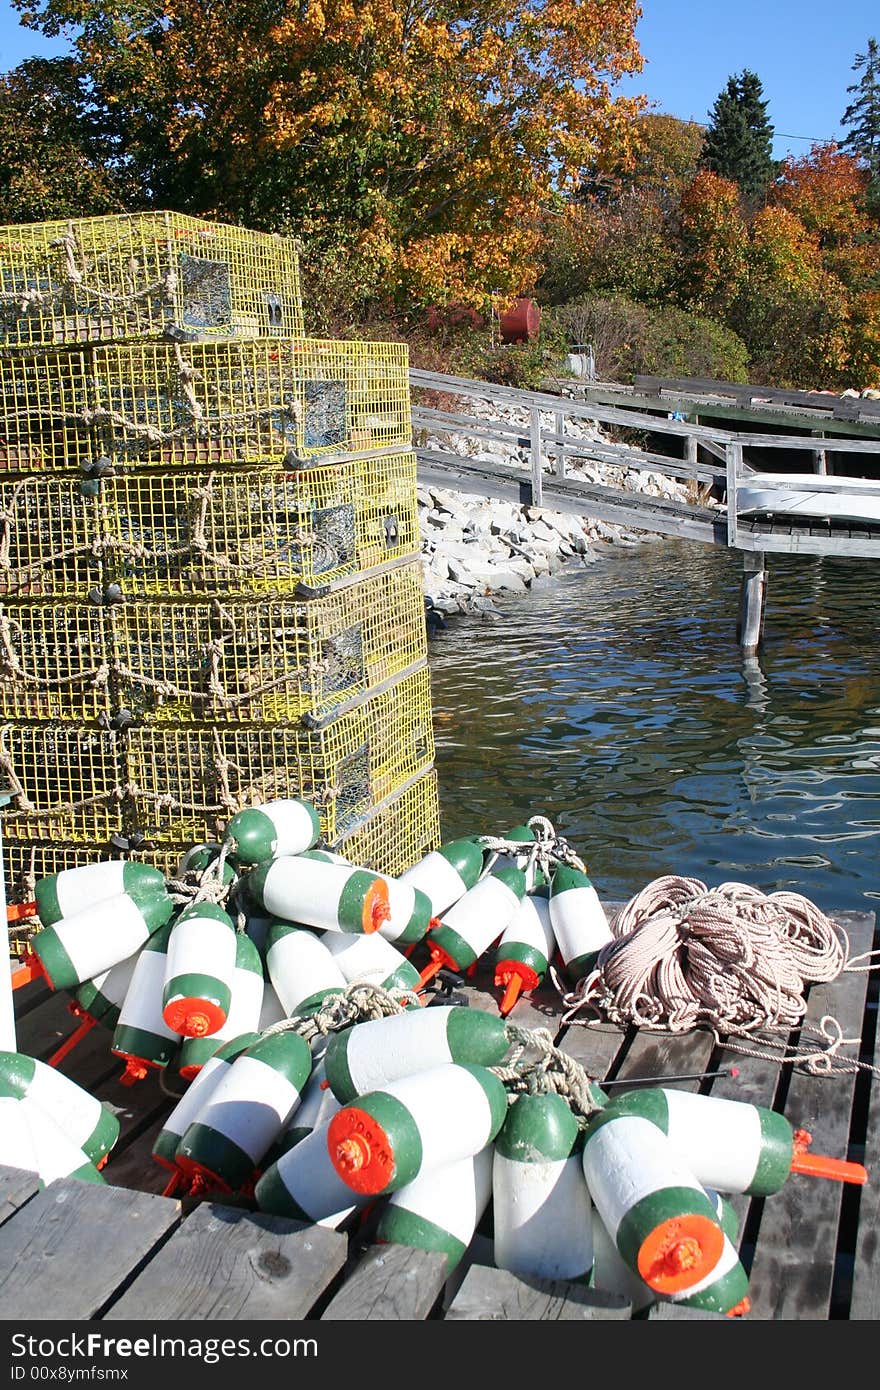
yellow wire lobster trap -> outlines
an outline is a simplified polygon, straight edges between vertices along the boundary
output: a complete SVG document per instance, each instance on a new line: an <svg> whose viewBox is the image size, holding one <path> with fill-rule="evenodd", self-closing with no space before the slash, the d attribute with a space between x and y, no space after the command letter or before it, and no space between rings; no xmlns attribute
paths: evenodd
<svg viewBox="0 0 880 1390"><path fill-rule="evenodd" d="M298 257L293 239L166 211L0 226L0 345L17 346L154 338L174 334L180 338L303 336L303 318Z"/></svg>
<svg viewBox="0 0 880 1390"><path fill-rule="evenodd" d="M147 603L124 605L112 611L117 703L138 722L157 723L205 722L290 725L306 716L321 719L427 656L427 647L421 563L417 561L373 578L366 576L337 592L311 600L273 599L207 604Z"/></svg>
<svg viewBox="0 0 880 1390"><path fill-rule="evenodd" d="M440 822L437 774L432 769L420 775L386 802L372 809L361 824L339 838L333 846L353 864L391 875L397 876L440 845Z"/></svg>
<svg viewBox="0 0 880 1390"><path fill-rule="evenodd" d="M323 837L329 841L340 835L372 807L433 764L434 750L428 667L426 663L321 727L308 730L296 727L187 729L178 732L150 727L131 730L126 737L132 828L150 843L177 845L218 839L231 816L244 807L280 797L300 796L314 803L319 813Z"/></svg>
<svg viewBox="0 0 880 1390"><path fill-rule="evenodd" d="M15 472L82 470L89 476L110 467L177 466L210 467L248 463L281 463L291 467L313 460L412 444L407 346L399 343L280 338L191 343L143 342L80 349L0 353L0 466Z"/></svg>
<svg viewBox="0 0 880 1390"><path fill-rule="evenodd" d="M119 603L105 607L84 603L0 604L0 717L18 720L120 720L124 712L125 723L293 723L307 715L320 719L427 656L427 644L421 562L417 557L405 565L362 577L322 597L299 601L289 598L193 602L160 601Z"/></svg>
<svg viewBox="0 0 880 1390"><path fill-rule="evenodd" d="M114 656L112 627L105 612L86 603L0 605L0 718L15 720L70 720L86 723L110 712L114 703L111 680Z"/></svg>
<svg viewBox="0 0 880 1390"><path fill-rule="evenodd" d="M273 467L220 471L145 471L86 481L54 475L7 479L0 489L0 594L23 598L85 597L95 584L119 582L127 598L209 595L227 596L318 589L335 581L419 552L416 457L413 452L393 452L293 471Z"/></svg>
<svg viewBox="0 0 880 1390"><path fill-rule="evenodd" d="M36 840L92 845L106 843L120 828L125 787L125 761L122 737L117 731L62 723L28 725L8 722L0 727L0 764L13 794L3 816L4 835L20 843Z"/></svg>

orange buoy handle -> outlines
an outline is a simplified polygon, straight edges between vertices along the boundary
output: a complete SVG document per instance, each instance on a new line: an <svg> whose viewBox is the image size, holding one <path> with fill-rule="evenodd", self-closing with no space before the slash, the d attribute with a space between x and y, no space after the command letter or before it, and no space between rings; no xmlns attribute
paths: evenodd
<svg viewBox="0 0 880 1390"><path fill-rule="evenodd" d="M867 1171L861 1164L806 1152L794 1154L791 1164L791 1171L811 1176L834 1180L852 1184L865 1185L868 1177Z"/></svg>
<svg viewBox="0 0 880 1390"><path fill-rule="evenodd" d="M8 904L6 909L7 923L11 924L32 918L37 918L38 914L37 909L37 902L32 902L13 904Z"/></svg>

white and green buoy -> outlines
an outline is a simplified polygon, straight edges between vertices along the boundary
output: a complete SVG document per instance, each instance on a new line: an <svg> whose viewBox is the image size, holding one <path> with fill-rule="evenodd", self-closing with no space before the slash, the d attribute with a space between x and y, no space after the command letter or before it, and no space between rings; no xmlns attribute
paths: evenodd
<svg viewBox="0 0 880 1390"><path fill-rule="evenodd" d="M424 983L444 965L458 971L467 971L502 934L518 909L526 891L526 880L522 871L510 865L491 871L444 913L430 933L428 945L432 963L420 973Z"/></svg>
<svg viewBox="0 0 880 1390"><path fill-rule="evenodd" d="M207 1100L192 1119L178 1145L175 1155L176 1166L191 1180L206 1180L226 1192L237 1192L258 1175L261 1161L300 1103L302 1093L312 1068L312 1054L303 1037L292 1029L264 1035L237 1056Z"/></svg>
<svg viewBox="0 0 880 1390"><path fill-rule="evenodd" d="M67 1076L40 1060L19 1052L1 1051L0 1056L0 1096L30 1102L46 1112L96 1167L105 1162L119 1135L120 1127L119 1121L109 1108Z"/></svg>
<svg viewBox="0 0 880 1390"><path fill-rule="evenodd" d="M174 919L168 943L165 983L163 989L163 1018L172 1031L185 1037L201 1038L217 1033L226 1021L231 1002L236 958L236 929L232 919L218 904L200 902L184 908Z"/></svg>
<svg viewBox="0 0 880 1390"><path fill-rule="evenodd" d="M507 1015L522 991L530 992L536 988L544 978L555 950L555 941L549 909L549 889L542 887L524 896L498 942L495 953L494 984L505 989L499 1009L502 1015Z"/></svg>
<svg viewBox="0 0 880 1390"><path fill-rule="evenodd" d="M251 870L247 877L247 893L257 907L274 916L301 926L351 933L372 933L390 916L388 885L380 876L370 871L300 854L277 859Z"/></svg>
<svg viewBox="0 0 880 1390"><path fill-rule="evenodd" d="M29 943L50 986L54 989L72 990L132 955L172 916L176 905L164 889L147 892L137 898L125 893L100 899L34 933Z"/></svg>
<svg viewBox="0 0 880 1390"><path fill-rule="evenodd" d="M381 1212L376 1230L376 1243L402 1245L418 1249L443 1253L447 1258L447 1273L451 1275L472 1242L478 1224L487 1208L493 1190L492 1169L493 1146L489 1144L476 1154L441 1166L424 1169L409 1183L390 1194Z"/></svg>
<svg viewBox="0 0 880 1390"><path fill-rule="evenodd" d="M126 1059L126 1066L121 1079L126 1085L145 1078L150 1068L163 1070L175 1059L182 1038L165 1023L163 1013L163 996L167 958L167 949L172 927L170 923L166 923L148 939L138 956L113 1035L111 1049L113 1053Z"/></svg>
<svg viewBox="0 0 880 1390"><path fill-rule="evenodd" d="M90 908L99 901L124 895L137 899L166 891L166 881L162 871L151 865L123 860L105 860L73 867L37 880L34 891L38 917L44 928Z"/></svg>
<svg viewBox="0 0 880 1390"><path fill-rule="evenodd" d="M178 1071L184 1079L191 1079L222 1045L244 1034L259 1033L264 993L263 963L254 942L243 932L237 931L235 965L232 978L230 1006L225 1021L215 1034L207 1036L190 1036L183 1039L177 1061Z"/></svg>
<svg viewBox="0 0 880 1390"><path fill-rule="evenodd" d="M331 1161L338 1174L354 1192L374 1196L389 1193L414 1180L423 1169L438 1167L476 1154L494 1139L507 1113L507 1092L501 1080L490 1069L472 1064L451 1063L402 1077L343 1106L329 1122L328 1139Z"/></svg>
<svg viewBox="0 0 880 1390"><path fill-rule="evenodd" d="M102 1185L106 1180L96 1166L50 1114L37 1105L14 1097L0 1095L0 1164L37 1174L39 1188L44 1188L59 1178L69 1177Z"/></svg>
<svg viewBox="0 0 880 1390"><path fill-rule="evenodd" d="M586 1128L583 1143L583 1167L591 1197L623 1260L655 1291L664 1295L690 1290L714 1270L723 1251L724 1234L713 1202L687 1165L687 1160L652 1121L620 1109L610 1100Z"/></svg>
<svg viewBox="0 0 880 1390"><path fill-rule="evenodd" d="M120 1010L132 978L140 949L92 979L84 981L74 992L74 1002L83 1015L92 1019L112 1031L118 1022Z"/></svg>
<svg viewBox="0 0 880 1390"><path fill-rule="evenodd" d="M176 1151L181 1139L189 1126L214 1092L236 1057L259 1039L259 1032L246 1032L217 1046L212 1055L201 1065L184 1093L166 1120L153 1145L152 1156L157 1162L170 1169L176 1168Z"/></svg>
<svg viewBox="0 0 880 1390"><path fill-rule="evenodd" d="M331 1035L324 1058L326 1078L334 1095L345 1105L366 1092L385 1090L387 1085L414 1073L427 1071L452 1063L469 1063L484 1067L496 1066L502 1061L510 1046L506 1025L502 1019L483 1010L454 1005L424 1008L357 1023Z"/></svg>
<svg viewBox="0 0 880 1390"><path fill-rule="evenodd" d="M462 838L449 842L430 852L419 861L399 875L399 881L418 889L429 898L432 917L439 917L471 888L476 884L483 870L484 860L483 852L473 839Z"/></svg>
<svg viewBox="0 0 880 1390"><path fill-rule="evenodd" d="M344 992L347 986L346 978L322 936L311 930L287 921L276 921L270 927L266 940L266 967L269 977L286 1016L315 1012L329 994Z"/></svg>
<svg viewBox="0 0 880 1390"><path fill-rule="evenodd" d="M586 873L569 864L559 864L553 872L550 887L550 916L554 934L566 972L574 979L580 979L592 969L601 949L613 939L606 915L594 886Z"/></svg>
<svg viewBox="0 0 880 1390"><path fill-rule="evenodd" d="M357 935L338 933L326 933L322 939L339 967L347 983L370 983L387 990L400 990L417 991L420 986L420 975L418 970L404 954L380 932L367 935ZM419 1007L418 1001L413 1001L414 1007Z"/></svg>
<svg viewBox="0 0 880 1390"><path fill-rule="evenodd" d="M494 1145L493 1176L494 1259L496 1266L523 1277L588 1281L593 1265L592 1204L584 1173L581 1152L581 1132L571 1107L561 1094L550 1092L543 1094L521 1094L513 1101Z"/></svg>
<svg viewBox="0 0 880 1390"><path fill-rule="evenodd" d="M329 1119L325 1119L267 1166L256 1182L254 1195L258 1208L264 1212L321 1225L330 1228L336 1228L370 1200L368 1194L355 1192L341 1177L332 1163L328 1143Z"/></svg>
<svg viewBox="0 0 880 1390"><path fill-rule="evenodd" d="M319 813L311 803L300 798L278 798L257 807L246 808L234 815L226 825L223 835L223 842L228 848L229 855L236 864L243 866L257 865L282 857L299 854L313 847L321 836Z"/></svg>

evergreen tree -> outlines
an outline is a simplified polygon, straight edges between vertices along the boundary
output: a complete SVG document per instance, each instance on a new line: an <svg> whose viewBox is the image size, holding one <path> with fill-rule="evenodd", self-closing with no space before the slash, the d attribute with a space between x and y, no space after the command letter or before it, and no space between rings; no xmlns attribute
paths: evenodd
<svg viewBox="0 0 880 1390"><path fill-rule="evenodd" d="M772 158L773 128L766 116L767 101L763 98L762 85L757 75L745 68L742 73L729 78L725 90L719 94L709 115L710 120L700 158L700 167L737 184L745 200L750 203L759 203L767 186L778 170L778 162Z"/></svg>
<svg viewBox="0 0 880 1390"><path fill-rule="evenodd" d="M867 53L858 54L852 66L854 73L864 69L861 79L845 89L855 98L843 114L840 124L848 131L841 143L842 147L864 160L869 168L871 191L875 197L880 196L880 47L874 37L868 40Z"/></svg>

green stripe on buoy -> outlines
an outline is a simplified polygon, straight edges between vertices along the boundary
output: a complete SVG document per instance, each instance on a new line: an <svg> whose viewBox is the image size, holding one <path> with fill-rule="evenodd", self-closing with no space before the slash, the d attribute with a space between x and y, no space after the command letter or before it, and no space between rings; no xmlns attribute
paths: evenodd
<svg viewBox="0 0 880 1390"><path fill-rule="evenodd" d="M255 1166L253 1159L237 1144L218 1131L195 1120L188 1128L175 1151L175 1162L186 1171L196 1167L208 1172L224 1187L231 1191L236 1191L252 1176Z"/></svg>
<svg viewBox="0 0 880 1390"><path fill-rule="evenodd" d="M117 1055L130 1056L160 1069L168 1066L175 1057L181 1041L177 1035L171 1038L164 1037L126 1024L117 1026L114 1033L111 1051Z"/></svg>
<svg viewBox="0 0 880 1390"><path fill-rule="evenodd" d="M719 1219L714 1206L706 1194L697 1188L672 1186L656 1190L640 1199L623 1215L616 1233L617 1246L625 1262L634 1270L638 1269L638 1255L648 1232L667 1222L675 1222L684 1214L703 1217L721 1232Z"/></svg>
<svg viewBox="0 0 880 1390"><path fill-rule="evenodd" d="M363 869L354 869L347 881L340 896L337 911L337 918L341 931L360 933L365 931L363 916L365 900L379 877Z"/></svg>
<svg viewBox="0 0 880 1390"><path fill-rule="evenodd" d="M751 1185L745 1190L749 1195L763 1196L775 1194L782 1188L790 1172L794 1151L794 1137L791 1125L783 1115L763 1107L757 1107L759 1115L762 1142L759 1160Z"/></svg>
<svg viewBox="0 0 880 1390"><path fill-rule="evenodd" d="M530 1095L525 1093L518 1096L510 1107L495 1140L496 1151L509 1160L528 1164L566 1160L579 1145L579 1127L569 1105L561 1095L552 1093Z"/></svg>
<svg viewBox="0 0 880 1390"><path fill-rule="evenodd" d="M460 1007L453 1007L448 1009L448 1023L446 1033L451 1057L454 1062L476 1064L482 1067L490 1067L499 1064L511 1046L504 1020L483 1010Z"/></svg>
<svg viewBox="0 0 880 1390"><path fill-rule="evenodd" d="M379 1243L401 1245L427 1251L435 1251L447 1255L447 1274L451 1273L464 1254L467 1247L451 1233L435 1223L399 1205L389 1203L385 1205L377 1227L376 1238Z"/></svg>

